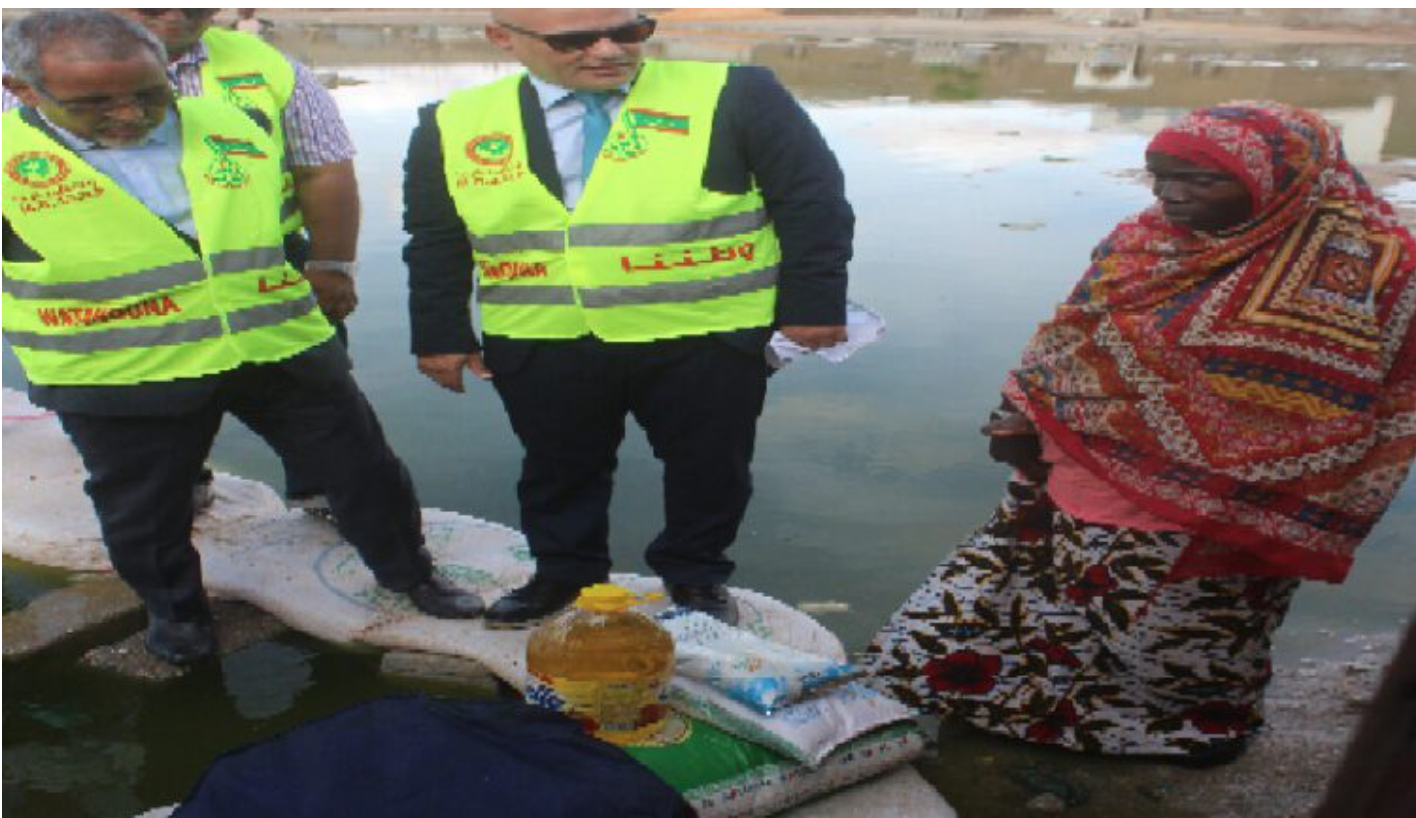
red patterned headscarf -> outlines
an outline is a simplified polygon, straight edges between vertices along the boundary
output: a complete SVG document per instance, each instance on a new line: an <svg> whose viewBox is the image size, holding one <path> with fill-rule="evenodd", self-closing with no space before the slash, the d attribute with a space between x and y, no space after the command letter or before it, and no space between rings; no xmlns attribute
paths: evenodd
<svg viewBox="0 0 1416 818"><path fill-rule="evenodd" d="M1336 131L1316 113L1276 103L1237 102L1192 112L1158 134L1149 149L1227 172L1244 182L1255 204L1251 220L1225 233L1203 234L1168 223L1157 205L1123 221L1093 252L1093 262L1067 301L1038 329L1004 393L1067 452L1139 505L1197 535L1181 569L1192 574L1241 572L1342 581L1350 566L1353 553L1389 505L1416 455L1416 341L1412 319L1416 306L1416 245L1385 202L1377 198L1345 159Z"/></svg>

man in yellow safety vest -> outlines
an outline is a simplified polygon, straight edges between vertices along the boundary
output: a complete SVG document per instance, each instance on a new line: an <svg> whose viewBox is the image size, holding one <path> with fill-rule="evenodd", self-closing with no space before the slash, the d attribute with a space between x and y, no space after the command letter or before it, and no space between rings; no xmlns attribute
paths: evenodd
<svg viewBox="0 0 1416 818"><path fill-rule="evenodd" d="M626 415L635 417L664 467L665 527L647 548L646 561L661 576L674 603L732 622L738 613L725 584L735 565L726 556L751 497L751 458L768 375L763 349L774 329L809 349L845 340L846 266L854 222L836 160L801 107L764 68L640 59L656 22L629 9L498 9L486 31L488 39L523 64L528 71L456 93L423 111L408 152L405 199L414 348L420 370L443 388L462 392L464 369L494 385L526 453L518 489L523 526L537 567L532 581L497 600L486 614L491 627L535 622L571 602L582 586L605 580L610 570L608 504ZM468 310L474 284L483 337L475 338Z"/></svg>
<svg viewBox="0 0 1416 818"><path fill-rule="evenodd" d="M280 52L257 36L212 25L219 9L125 8L113 11L143 25L163 42L168 54L167 74L179 96L216 96L253 112L280 146L288 161L282 215L288 261L305 275L323 312L333 323L341 341L348 342L345 322L357 305L355 278L360 205L353 159L356 150L334 100L310 69ZM327 497L313 476L286 463L285 486L288 503L320 515L328 514Z"/></svg>
<svg viewBox="0 0 1416 818"><path fill-rule="evenodd" d="M215 645L198 555L191 545L192 486L224 414L230 412L269 442L284 459L312 471L326 488L342 535L355 546L382 586L407 594L414 606L435 617L464 618L481 614L481 600L437 578L422 544L419 504L406 469L387 444L372 409L350 375L348 359L313 297L308 281L287 264L282 244L280 152L275 142L241 109L219 99L175 98L164 74L164 46L145 29L106 11L39 11L5 27L6 84L25 104L3 116L3 329L31 384L31 400L55 411L89 471L88 488L113 566L145 602L150 618L145 644L159 658L183 664L212 654Z"/></svg>

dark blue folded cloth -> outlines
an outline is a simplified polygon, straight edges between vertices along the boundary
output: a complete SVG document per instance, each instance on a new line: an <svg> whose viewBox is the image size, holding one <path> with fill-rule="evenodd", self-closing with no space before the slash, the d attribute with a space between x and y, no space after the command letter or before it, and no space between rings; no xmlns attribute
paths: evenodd
<svg viewBox="0 0 1416 818"><path fill-rule="evenodd" d="M692 818L694 811L676 791L620 749L586 735L577 724L559 714L517 702L443 701L418 696L385 698L360 705L216 759L186 801L174 812L174 818L359 818L434 818L448 816L538 818L542 816Z"/></svg>

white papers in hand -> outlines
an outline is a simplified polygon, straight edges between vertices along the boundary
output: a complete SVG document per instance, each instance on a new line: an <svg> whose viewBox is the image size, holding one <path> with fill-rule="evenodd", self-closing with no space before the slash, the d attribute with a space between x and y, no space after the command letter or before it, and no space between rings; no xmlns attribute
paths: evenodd
<svg viewBox="0 0 1416 818"><path fill-rule="evenodd" d="M768 363L774 368L782 368L795 359L806 355L815 354L832 363L841 363L861 348L878 340L884 334L885 322L881 316L868 308L853 302L847 302L847 339L833 346L816 350L811 350L792 341L780 332L775 332L770 340L767 350Z"/></svg>

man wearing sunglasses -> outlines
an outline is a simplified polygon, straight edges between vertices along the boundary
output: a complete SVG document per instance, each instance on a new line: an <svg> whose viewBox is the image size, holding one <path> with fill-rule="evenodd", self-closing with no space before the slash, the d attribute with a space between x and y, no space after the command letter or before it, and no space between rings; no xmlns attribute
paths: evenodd
<svg viewBox="0 0 1416 818"><path fill-rule="evenodd" d="M526 453L518 489L522 525L537 565L531 581L501 598L486 613L490 627L533 623L572 602L581 587L606 579L610 569L608 506L626 415L636 418L663 466L665 526L645 554L675 603L733 623L738 613L725 585L735 565L725 553L735 538L751 494L750 466L768 373L763 350L774 328L810 349L843 341L847 266L854 222L836 160L801 107L766 69L641 58L655 21L625 9L495 10L485 36L527 68L526 73L458 92L421 112L406 164L405 211L414 351L421 371L443 388L463 392L464 369L494 385ZM482 338L475 338L470 317L474 264Z"/></svg>
<svg viewBox="0 0 1416 818"><path fill-rule="evenodd" d="M354 546L382 586L406 594L416 608L435 617L466 618L481 614L481 600L436 578L422 540L419 505L408 472L386 443L377 419L351 375L348 357L313 298L310 284L286 262L279 211L283 184L276 144L242 109L211 97L175 99L164 71L166 50L146 29L104 10L39 11L5 27L4 50L12 73L5 79L24 104L3 116L3 331L26 373L33 402L55 411L89 471L86 482L114 568L148 606L147 648L158 657L180 665L211 654L215 646L199 558L191 543L192 484L227 411L265 439L284 458L326 486L341 535Z"/></svg>

